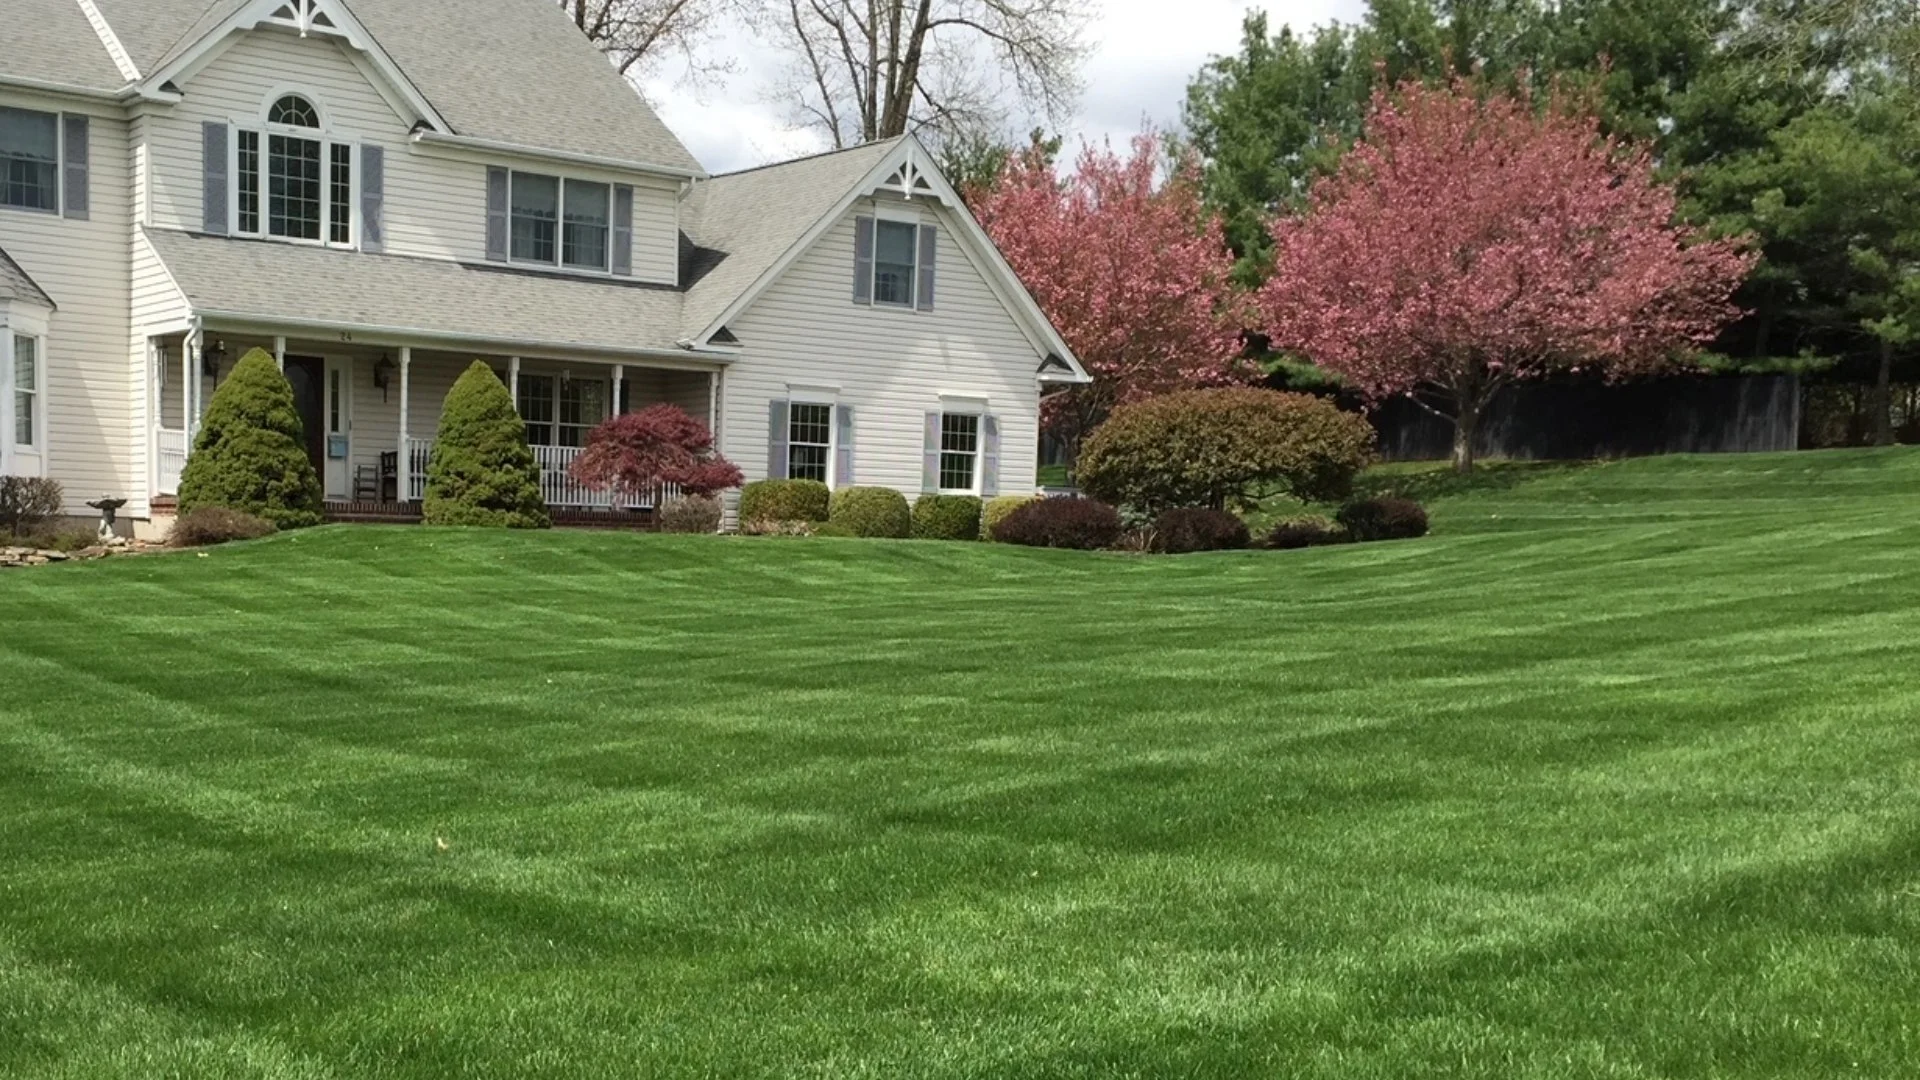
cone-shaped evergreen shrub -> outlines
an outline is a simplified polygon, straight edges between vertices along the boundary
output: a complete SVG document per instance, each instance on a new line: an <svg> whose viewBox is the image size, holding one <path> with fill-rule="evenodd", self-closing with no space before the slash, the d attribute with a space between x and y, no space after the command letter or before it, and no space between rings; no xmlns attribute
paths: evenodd
<svg viewBox="0 0 1920 1080"><path fill-rule="evenodd" d="M178 508L183 515L201 506L224 507L251 513L283 529L314 525L322 521L323 489L306 450L304 426L294 404L292 389L270 354L256 348L246 353L212 397L179 484Z"/></svg>
<svg viewBox="0 0 1920 1080"><path fill-rule="evenodd" d="M525 427L504 384L484 362L476 360L448 392L428 466L423 514L426 524L439 525L532 528L548 528L551 523L540 489L538 468L526 439Z"/></svg>

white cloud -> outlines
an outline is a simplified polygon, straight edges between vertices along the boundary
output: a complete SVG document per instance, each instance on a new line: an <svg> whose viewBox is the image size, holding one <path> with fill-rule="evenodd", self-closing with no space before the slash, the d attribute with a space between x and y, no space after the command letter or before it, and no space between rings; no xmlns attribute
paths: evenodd
<svg viewBox="0 0 1920 1080"><path fill-rule="evenodd" d="M1178 124L1188 81L1210 57L1237 49L1243 17L1250 8L1266 7L1276 28L1283 22L1302 28L1338 19L1353 21L1361 14L1363 0L1298 0L1267 4L1242 0L1094 0L1097 10L1089 36L1091 51L1084 72L1087 87L1076 116L1061 126L1070 143L1108 139L1121 147L1147 123L1163 129ZM648 82L645 90L671 128L710 171L723 172L781 160L827 148L819 135L793 128L783 107L768 100L768 89L779 70L781 58L744 31L733 31L710 46L733 58L740 70L722 83L700 89L689 87L671 70Z"/></svg>

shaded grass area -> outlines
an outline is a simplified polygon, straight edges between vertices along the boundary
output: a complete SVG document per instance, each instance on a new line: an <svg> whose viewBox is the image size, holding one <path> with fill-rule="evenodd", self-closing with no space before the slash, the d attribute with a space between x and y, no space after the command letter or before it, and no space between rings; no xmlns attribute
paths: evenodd
<svg viewBox="0 0 1920 1080"><path fill-rule="evenodd" d="M1641 461L1539 471L1431 495L1436 535L1415 543L1153 559L952 544L327 528L216 551L11 573L0 584L0 1074L38 1077L1159 1076L1422 1077L1896 1077L1920 1059L1920 690L1912 683L1920 607L1920 453L1883 451Z"/></svg>

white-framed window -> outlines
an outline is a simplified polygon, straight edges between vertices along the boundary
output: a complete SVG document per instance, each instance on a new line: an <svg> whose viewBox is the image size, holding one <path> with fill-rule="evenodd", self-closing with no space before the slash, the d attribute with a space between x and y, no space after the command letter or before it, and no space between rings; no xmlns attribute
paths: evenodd
<svg viewBox="0 0 1920 1080"><path fill-rule="evenodd" d="M5 331L11 338L11 360L10 383L13 395L12 430L7 436L15 447L28 450L39 449L44 439L43 424L44 364L44 338L18 329Z"/></svg>
<svg viewBox="0 0 1920 1080"><path fill-rule="evenodd" d="M980 413L946 411L941 416L939 471L939 490L943 493L973 494L978 492L980 479L981 417Z"/></svg>
<svg viewBox="0 0 1920 1080"><path fill-rule="evenodd" d="M530 445L543 446L554 446L555 380L553 376L526 374L519 375L518 398L519 411L526 425L527 438Z"/></svg>
<svg viewBox="0 0 1920 1080"><path fill-rule="evenodd" d="M261 129L237 129L234 153L234 232L239 235L279 239L350 248L354 241L355 150L350 143L329 139L321 113L309 97L285 92L273 98Z"/></svg>
<svg viewBox="0 0 1920 1080"><path fill-rule="evenodd" d="M832 480L834 405L830 403L798 400L788 402L788 479L812 480L830 484Z"/></svg>
<svg viewBox="0 0 1920 1080"><path fill-rule="evenodd" d="M587 434L607 418L608 382L598 379L567 378L561 379L559 398L559 416L556 435L560 446L577 448L585 446Z"/></svg>
<svg viewBox="0 0 1920 1080"><path fill-rule="evenodd" d="M605 273L610 271L613 190L610 184L513 170L510 174L509 261Z"/></svg>
<svg viewBox="0 0 1920 1080"><path fill-rule="evenodd" d="M919 231L918 223L883 218L875 220L873 302L878 305L913 307L916 301Z"/></svg>
<svg viewBox="0 0 1920 1080"><path fill-rule="evenodd" d="M60 209L60 119L58 114L10 107L0 107L0 207L58 213Z"/></svg>
<svg viewBox="0 0 1920 1080"><path fill-rule="evenodd" d="M529 445L583 448L592 429L607 419L610 388L606 379L522 373L519 382L519 411L526 426Z"/></svg>

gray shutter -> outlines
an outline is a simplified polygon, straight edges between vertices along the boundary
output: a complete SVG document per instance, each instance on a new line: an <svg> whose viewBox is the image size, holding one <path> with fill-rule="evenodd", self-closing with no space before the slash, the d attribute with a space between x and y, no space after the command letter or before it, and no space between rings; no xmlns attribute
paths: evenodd
<svg viewBox="0 0 1920 1080"><path fill-rule="evenodd" d="M216 122L203 122L203 232L215 235L226 235L229 230L229 201L231 189L229 167L229 125Z"/></svg>
<svg viewBox="0 0 1920 1080"><path fill-rule="evenodd" d="M789 402L783 398L769 402L769 442L768 479L786 480L789 473Z"/></svg>
<svg viewBox="0 0 1920 1080"><path fill-rule="evenodd" d="M855 304L871 305L872 301L872 289L874 270L875 220L872 216L858 216L856 220L856 237L853 294Z"/></svg>
<svg viewBox="0 0 1920 1080"><path fill-rule="evenodd" d="M916 308L922 311L930 311L934 308L936 260L938 228L934 225L922 224L919 233L919 259Z"/></svg>
<svg viewBox="0 0 1920 1080"><path fill-rule="evenodd" d="M835 410L837 428L835 473L836 487L852 486L856 483L854 469L854 419L852 406L838 405Z"/></svg>
<svg viewBox="0 0 1920 1080"><path fill-rule="evenodd" d="M997 416L987 415L982 417L982 473L980 490L983 498L990 498L999 495L1000 460L1001 456L1001 433Z"/></svg>
<svg viewBox="0 0 1920 1080"><path fill-rule="evenodd" d="M361 162L361 247L363 251L377 253L384 251L384 148L376 145L364 145L360 148Z"/></svg>
<svg viewBox="0 0 1920 1080"><path fill-rule="evenodd" d="M940 471L942 416L941 412L928 412L925 416L925 431L923 463L923 493L933 493L939 491Z"/></svg>
<svg viewBox="0 0 1920 1080"><path fill-rule="evenodd" d="M615 185L613 189L613 216L611 232L612 255L611 260L611 272L616 275L631 276L632 268L634 188L629 185Z"/></svg>
<svg viewBox="0 0 1920 1080"><path fill-rule="evenodd" d="M487 177L486 258L495 261L507 261L509 256L509 174L506 168L489 167Z"/></svg>
<svg viewBox="0 0 1920 1080"><path fill-rule="evenodd" d="M86 115L64 114L64 193L63 197L64 217L85 221L90 216L90 121Z"/></svg>

